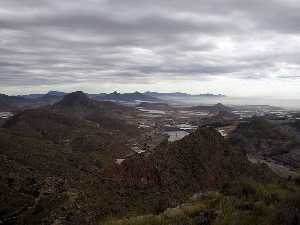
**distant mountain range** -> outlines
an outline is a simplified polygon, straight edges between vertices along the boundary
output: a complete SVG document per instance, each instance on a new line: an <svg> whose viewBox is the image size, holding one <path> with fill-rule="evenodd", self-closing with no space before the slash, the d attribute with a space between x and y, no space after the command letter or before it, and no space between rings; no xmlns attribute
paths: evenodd
<svg viewBox="0 0 300 225"><path fill-rule="evenodd" d="M28 98L28 99L21 96L10 96L2 94L0 94L0 109L1 111L5 111L14 110L18 108L22 108L27 106L31 104L33 104L34 101L32 99Z"/></svg>
<svg viewBox="0 0 300 225"><path fill-rule="evenodd" d="M110 101L123 103L124 102L132 103L141 102L162 102L170 98L179 98L202 97L226 97L223 95L206 94L196 95L189 95L191 94L177 92L173 93L144 92L144 93L139 92L127 93L119 93L115 91L111 93L90 94L86 94L89 98L94 99L100 101ZM61 100L67 93L63 92L55 91L50 91L45 94L31 94L27 95L11 96L0 94L0 111L12 111L20 109L34 108L47 105L51 105Z"/></svg>
<svg viewBox="0 0 300 225"><path fill-rule="evenodd" d="M21 95L19 96L24 98L31 99L35 99L47 96L49 97L50 96L55 97L53 96L58 97L62 97L67 94L65 92L51 91L47 92L49 93L43 94L33 94L25 95Z"/></svg>
<svg viewBox="0 0 300 225"><path fill-rule="evenodd" d="M162 93L158 92L152 92L148 91L143 93L138 91L130 93L120 93L116 91L115 91L111 93L89 94L87 92L87 95L98 100L105 100L126 101L156 101L160 98L169 97L226 97L225 95L219 94L209 94L211 93L203 94L199 94L195 95L179 92ZM20 97L28 98L30 99L34 99L42 97L46 95L48 96L57 97L62 97L68 93L56 91L50 91L46 94L37 94L21 95Z"/></svg>
<svg viewBox="0 0 300 225"><path fill-rule="evenodd" d="M21 109L35 108L48 105L52 105L58 102L63 99L63 98L67 93L55 91L51 91L45 94L31 94L27 95L11 96L0 94L0 111L13 111ZM88 98L94 99L98 101L103 101L126 102L134 102L139 101L143 102L144 101L155 102L162 101L154 97L148 96L138 92L121 94L122 93L114 92L113 93L107 94L103 93L99 94L86 94Z"/></svg>
<svg viewBox="0 0 300 225"><path fill-rule="evenodd" d="M131 102L138 101L147 101L154 102L161 101L161 100L155 97L138 92L130 93L126 93L122 94L115 91L115 92L108 94L104 93L96 95L92 95L92 97L98 100L117 101Z"/></svg>

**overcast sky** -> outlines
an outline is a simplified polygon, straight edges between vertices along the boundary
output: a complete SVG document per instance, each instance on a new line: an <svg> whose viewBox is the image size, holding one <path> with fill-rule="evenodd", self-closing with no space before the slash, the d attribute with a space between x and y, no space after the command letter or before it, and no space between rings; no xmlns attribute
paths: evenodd
<svg viewBox="0 0 300 225"><path fill-rule="evenodd" d="M194 93L221 93L233 96L268 96L297 98L300 94L300 0L294 0L158 0L0 0L0 92L12 94L35 92L45 92L49 90L62 90L66 91L83 90L92 93L109 92L115 90L123 92L152 90L164 92L179 91Z"/></svg>

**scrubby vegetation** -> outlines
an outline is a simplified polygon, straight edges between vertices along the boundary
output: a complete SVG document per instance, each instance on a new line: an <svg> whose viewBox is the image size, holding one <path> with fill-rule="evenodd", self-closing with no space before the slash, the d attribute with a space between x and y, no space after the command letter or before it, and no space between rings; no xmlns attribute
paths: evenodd
<svg viewBox="0 0 300 225"><path fill-rule="evenodd" d="M200 194L196 194L186 203L175 208L169 209L158 215L148 215L132 217L120 219L108 219L103 225L211 225L283 225L296 225L300 223L300 186L293 182L285 183L280 183L262 184L249 179L225 184L221 187L219 192L209 192Z"/></svg>

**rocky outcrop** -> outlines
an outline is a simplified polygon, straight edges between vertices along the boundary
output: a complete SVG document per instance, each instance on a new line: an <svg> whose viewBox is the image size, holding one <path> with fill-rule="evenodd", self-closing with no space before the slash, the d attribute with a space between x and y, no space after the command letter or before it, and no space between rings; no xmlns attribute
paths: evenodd
<svg viewBox="0 0 300 225"><path fill-rule="evenodd" d="M141 188L145 188L155 186L165 191L172 192L178 190L190 192L215 186L233 177L252 176L265 177L258 169L254 169L252 165L248 161L245 154L241 153L228 144L218 132L211 128L200 128L195 132L179 141L169 144L159 146L154 150L152 154L138 155L121 163L106 171L111 178L129 186L136 186Z"/></svg>

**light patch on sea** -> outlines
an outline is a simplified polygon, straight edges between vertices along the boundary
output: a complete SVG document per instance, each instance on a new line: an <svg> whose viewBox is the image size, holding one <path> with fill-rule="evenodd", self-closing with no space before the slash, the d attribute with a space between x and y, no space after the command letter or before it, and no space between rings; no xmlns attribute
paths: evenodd
<svg viewBox="0 0 300 225"><path fill-rule="evenodd" d="M169 132L164 132L164 134L167 134L169 136L168 139L169 142L173 142L179 140L180 140L189 134L188 132L184 131L167 131Z"/></svg>
<svg viewBox="0 0 300 225"><path fill-rule="evenodd" d="M197 126L194 126L190 124L185 123L183 124L178 124L176 127L182 130L192 130L197 128Z"/></svg>
<svg viewBox="0 0 300 225"><path fill-rule="evenodd" d="M256 105L267 105L281 107L291 110L300 110L300 99L298 98L291 99L285 98L279 99L281 98L261 97L206 97L202 97L194 96L196 97L174 98L165 98L164 100L168 101L168 103L172 105L182 106L186 106L209 105L215 105L213 104L221 103L228 106L233 106Z"/></svg>
<svg viewBox="0 0 300 225"><path fill-rule="evenodd" d="M199 111L197 112L193 111L181 110L179 112L183 114L185 114L191 116L207 116L210 114L207 112L203 112Z"/></svg>
<svg viewBox="0 0 300 225"><path fill-rule="evenodd" d="M143 112L145 112L151 114L166 114L166 112L161 110L155 110L140 108L136 108L139 110Z"/></svg>

